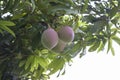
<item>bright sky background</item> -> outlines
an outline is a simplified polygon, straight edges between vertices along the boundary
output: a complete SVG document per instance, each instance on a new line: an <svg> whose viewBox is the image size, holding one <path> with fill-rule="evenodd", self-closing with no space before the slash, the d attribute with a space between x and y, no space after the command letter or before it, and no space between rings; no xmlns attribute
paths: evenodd
<svg viewBox="0 0 120 80"><path fill-rule="evenodd" d="M66 74L57 78L56 77L57 74L52 76L50 80L120 80L120 52L119 54L120 50L120 46L114 44L114 46L116 54L115 56L112 56L111 53L106 54L105 50L104 52L97 53L93 52L95 53L88 53L83 57L81 59L77 57L73 59L73 61L72 66L68 66L66 69Z"/></svg>

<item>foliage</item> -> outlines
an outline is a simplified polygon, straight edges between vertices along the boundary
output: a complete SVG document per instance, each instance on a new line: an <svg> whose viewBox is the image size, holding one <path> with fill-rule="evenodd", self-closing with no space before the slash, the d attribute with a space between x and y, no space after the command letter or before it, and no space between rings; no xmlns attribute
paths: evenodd
<svg viewBox="0 0 120 80"><path fill-rule="evenodd" d="M111 51L114 56L115 54L114 49L112 46L112 42L114 41L120 45L120 39L117 34L120 34L120 1L116 0L111 0L107 1L103 0L0 0L0 68L0 76L1 80L25 80L31 78L29 79L36 80L46 80L50 77L49 76L57 72L58 70L60 75L65 73L65 67L66 63L70 63L73 57L74 58L77 54L78 56L79 54L81 58L84 54L85 56L86 48L88 47L90 52L96 51L100 52L101 51L105 48L105 45L108 45L108 49L107 52ZM69 43L65 49L62 53L56 53L46 49L41 43L41 33L48 28L48 24L49 25L57 31L63 26L67 26L65 25L71 26L74 30L75 34L75 38L73 42Z"/></svg>

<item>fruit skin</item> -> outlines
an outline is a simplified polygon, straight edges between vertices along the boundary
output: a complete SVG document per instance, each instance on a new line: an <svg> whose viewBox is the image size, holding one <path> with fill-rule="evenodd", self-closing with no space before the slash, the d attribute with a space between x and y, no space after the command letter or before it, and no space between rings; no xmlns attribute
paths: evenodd
<svg viewBox="0 0 120 80"><path fill-rule="evenodd" d="M63 51L66 45L66 43L59 39L59 41L57 45L51 50L58 53L59 53Z"/></svg>
<svg viewBox="0 0 120 80"><path fill-rule="evenodd" d="M62 27L58 32L58 35L60 39L67 43L73 41L74 37L74 32L72 28L68 26L64 26L66 27Z"/></svg>
<svg viewBox="0 0 120 80"><path fill-rule="evenodd" d="M49 29L46 29L43 33L41 37L41 42L45 48L50 49L50 50L56 46L58 42L59 39L58 36L57 32L53 29L51 28L47 28Z"/></svg>

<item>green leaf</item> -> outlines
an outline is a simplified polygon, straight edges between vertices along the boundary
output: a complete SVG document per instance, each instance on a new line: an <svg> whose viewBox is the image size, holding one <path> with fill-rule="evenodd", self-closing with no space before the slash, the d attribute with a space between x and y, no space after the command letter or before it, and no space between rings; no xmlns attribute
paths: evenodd
<svg viewBox="0 0 120 80"><path fill-rule="evenodd" d="M42 50L41 51L42 54L47 54L48 53L48 49L44 49Z"/></svg>
<svg viewBox="0 0 120 80"><path fill-rule="evenodd" d="M105 40L104 40L100 42L100 45L97 52L99 52L103 50L107 41Z"/></svg>
<svg viewBox="0 0 120 80"><path fill-rule="evenodd" d="M30 68L31 64L34 60L34 56L29 56L27 59L25 66L25 71L29 66Z"/></svg>
<svg viewBox="0 0 120 80"><path fill-rule="evenodd" d="M120 35L120 31L116 31L119 33Z"/></svg>
<svg viewBox="0 0 120 80"><path fill-rule="evenodd" d="M114 49L112 45L112 41L111 37L108 41L108 48L107 52L108 54L109 50L111 50L113 57L115 54Z"/></svg>
<svg viewBox="0 0 120 80"><path fill-rule="evenodd" d="M12 8L13 0L8 0L6 7L5 5L5 10L10 10Z"/></svg>
<svg viewBox="0 0 120 80"><path fill-rule="evenodd" d="M25 13L20 13L22 14L17 14L13 15L12 20L20 19L21 18L27 14Z"/></svg>
<svg viewBox="0 0 120 80"><path fill-rule="evenodd" d="M113 57L115 54L115 52L113 47L112 46L111 44L111 50Z"/></svg>
<svg viewBox="0 0 120 80"><path fill-rule="evenodd" d="M21 0L15 0L14 2L13 9L17 8L17 7Z"/></svg>
<svg viewBox="0 0 120 80"><path fill-rule="evenodd" d="M0 21L1 26L2 25L9 26L15 26L15 23L14 23L10 21Z"/></svg>
<svg viewBox="0 0 120 80"><path fill-rule="evenodd" d="M0 24L0 28L6 31L11 34L15 37L15 33L9 28L7 26L3 25Z"/></svg>
<svg viewBox="0 0 120 80"><path fill-rule="evenodd" d="M26 62L27 61L23 60L21 62L20 60L19 67L22 67Z"/></svg>
<svg viewBox="0 0 120 80"><path fill-rule="evenodd" d="M107 53L108 53L110 49L112 44L111 43L111 39L108 39L108 46Z"/></svg>
<svg viewBox="0 0 120 80"><path fill-rule="evenodd" d="M35 6L35 1L33 0L31 0L33 9L32 8L32 12L34 12L36 5Z"/></svg>
<svg viewBox="0 0 120 80"><path fill-rule="evenodd" d="M76 56L78 53L79 55L80 50L81 52L82 46L81 45L85 46L83 44L84 42L83 41L79 41L79 42L71 46L73 47L67 50L70 50L66 53L65 54L70 54L70 55L72 58ZM70 57L67 55L66 55L66 57ZM69 46L70 46L70 45L69 44Z"/></svg>
<svg viewBox="0 0 120 80"><path fill-rule="evenodd" d="M34 47L32 48L36 48L40 45L41 41L41 37L38 36L42 36L40 35L42 34L36 31L35 33L34 31L33 38L30 40L32 40L31 45ZM37 33L36 34L36 32L37 32Z"/></svg>
<svg viewBox="0 0 120 80"><path fill-rule="evenodd" d="M113 36L112 39L117 43L120 45L120 38L116 36Z"/></svg>
<svg viewBox="0 0 120 80"><path fill-rule="evenodd" d="M106 21L104 20L97 20L99 21L95 20L97 21L93 23L95 24L90 26L90 30L93 34L94 33L100 30L106 25Z"/></svg>
<svg viewBox="0 0 120 80"><path fill-rule="evenodd" d="M82 12L82 13L86 12L84 11L87 10L89 0L85 0L85 3L83 7Z"/></svg>
<svg viewBox="0 0 120 80"><path fill-rule="evenodd" d="M98 40L97 39L89 49L88 51L91 52L95 51L99 46L100 45L100 41Z"/></svg>
<svg viewBox="0 0 120 80"><path fill-rule="evenodd" d="M30 70L32 72L39 67L38 66L38 65L36 57L34 55L34 58L32 62L31 61Z"/></svg>
<svg viewBox="0 0 120 80"><path fill-rule="evenodd" d="M57 58L55 59L50 63L48 67L50 71L49 75L53 74L62 68L63 68L63 67L65 63L65 62L63 58Z"/></svg>
<svg viewBox="0 0 120 80"><path fill-rule="evenodd" d="M49 63L48 63L47 59L46 59L42 57L37 56L38 62L42 68L43 67L45 69L46 69Z"/></svg>
<svg viewBox="0 0 120 80"><path fill-rule="evenodd" d="M119 8L115 6L110 10L109 14L110 18L114 17L117 12Z"/></svg>
<svg viewBox="0 0 120 80"><path fill-rule="evenodd" d="M63 75L64 75L66 71L65 72L65 68L62 74Z"/></svg>
<svg viewBox="0 0 120 80"><path fill-rule="evenodd" d="M89 36L84 40L86 40L86 44L87 46L91 46L95 41L97 39L93 38L95 36Z"/></svg>
<svg viewBox="0 0 120 80"><path fill-rule="evenodd" d="M78 11L74 9L75 10L68 8L70 7L60 5L56 5L58 6L51 7L49 12L47 13L50 14L54 13L58 11L62 11L64 13L65 12L67 14L78 14Z"/></svg>

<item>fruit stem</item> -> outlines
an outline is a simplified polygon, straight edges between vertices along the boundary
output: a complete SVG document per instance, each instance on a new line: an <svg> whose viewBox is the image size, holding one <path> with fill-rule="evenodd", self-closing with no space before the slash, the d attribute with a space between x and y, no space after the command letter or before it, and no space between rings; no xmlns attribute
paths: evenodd
<svg viewBox="0 0 120 80"><path fill-rule="evenodd" d="M50 28L51 28L50 24L47 24L49 29Z"/></svg>

